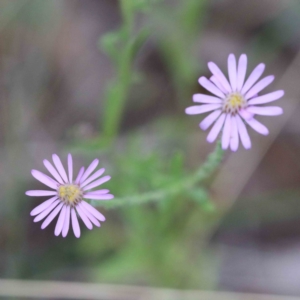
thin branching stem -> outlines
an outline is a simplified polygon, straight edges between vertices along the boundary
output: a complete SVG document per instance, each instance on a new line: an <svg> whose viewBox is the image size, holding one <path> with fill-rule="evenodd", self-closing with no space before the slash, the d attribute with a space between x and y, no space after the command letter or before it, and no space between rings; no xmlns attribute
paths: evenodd
<svg viewBox="0 0 300 300"><path fill-rule="evenodd" d="M224 152L221 148L221 144L222 143L218 142L213 152L209 155L207 159L204 163L196 172L184 179L162 189L157 190L140 194L122 197L118 197L111 201L93 201L94 206L102 206L108 208L113 208L125 205L129 205L142 204L149 202L156 202L181 193L192 188L201 183L210 177L215 171L218 167L222 160Z"/></svg>

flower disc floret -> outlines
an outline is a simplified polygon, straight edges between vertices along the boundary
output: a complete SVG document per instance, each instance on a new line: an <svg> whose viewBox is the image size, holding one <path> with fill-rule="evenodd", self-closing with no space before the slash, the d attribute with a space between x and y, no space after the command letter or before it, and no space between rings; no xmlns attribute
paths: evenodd
<svg viewBox="0 0 300 300"><path fill-rule="evenodd" d="M247 108L247 103L243 96L240 93L236 92L228 95L224 100L223 108L223 112L234 115L240 111L240 110L245 108L246 106Z"/></svg>
<svg viewBox="0 0 300 300"><path fill-rule="evenodd" d="M209 62L208 67L212 73L210 79L203 77L198 78L201 86L214 95L197 94L193 95L193 101L201 104L186 108L186 113L191 115L211 112L202 121L199 125L201 129L205 130L212 126L207 138L207 142L214 142L222 130L222 148L227 149L230 145L231 151L237 151L240 139L245 149L251 148L251 141L246 126L247 124L260 134L267 135L269 132L265 126L255 119L255 115L260 115L275 116L283 113L282 107L273 106L259 106L279 99L284 95L284 91L280 90L263 95L258 94L275 80L273 75L268 76L258 81L265 69L265 65L261 63L254 69L246 80L247 62L247 57L244 53L240 56L238 64L234 55L230 54L228 58L228 80L223 73L215 63Z"/></svg>
<svg viewBox="0 0 300 300"><path fill-rule="evenodd" d="M66 184L58 187L58 195L61 201L68 205L75 206L83 199L83 193L78 185L70 184Z"/></svg>

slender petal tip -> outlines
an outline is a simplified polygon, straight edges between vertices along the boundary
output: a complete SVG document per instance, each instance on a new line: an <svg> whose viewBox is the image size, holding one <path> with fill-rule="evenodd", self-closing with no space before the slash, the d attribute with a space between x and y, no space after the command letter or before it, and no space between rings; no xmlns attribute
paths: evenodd
<svg viewBox="0 0 300 300"><path fill-rule="evenodd" d="M207 63L209 69L212 70L210 69L214 68L214 62L211 61Z"/></svg>
<svg viewBox="0 0 300 300"><path fill-rule="evenodd" d="M206 77L205 76L201 76L198 80L198 81L201 85L201 82L206 81Z"/></svg>

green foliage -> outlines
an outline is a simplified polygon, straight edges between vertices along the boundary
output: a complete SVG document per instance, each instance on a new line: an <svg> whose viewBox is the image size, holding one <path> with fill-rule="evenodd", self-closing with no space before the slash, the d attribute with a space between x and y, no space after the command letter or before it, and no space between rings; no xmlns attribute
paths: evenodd
<svg viewBox="0 0 300 300"><path fill-rule="evenodd" d="M135 57L139 50L146 40L150 33L150 28L156 29L154 24L158 19L158 24L162 25L163 32L168 38L177 37L171 43L162 41L162 50L168 52L167 57L172 60L178 71L175 73L178 78L191 78L194 74L193 70L195 65L191 58L192 56L186 51L188 43L187 37L190 41L193 35L196 31L195 11L202 11L206 4L206 1L196 1L192 0L180 5L178 11L174 12L175 19L169 19L170 25L163 18L159 19L164 11L168 8L164 7L160 13L161 7L153 12L154 19L151 15L149 19L150 27L147 25L141 28L137 34L134 29L135 12L148 10L154 3L158 3L159 1L120 0L120 4L123 20L123 24L120 29L114 32L108 33L100 39L100 45L105 53L109 56L114 63L117 71L116 77L108 86L105 98L105 104L103 118L103 129L104 139L112 142L119 129L122 114L127 97L133 80L136 76L132 66ZM134 195L127 197L116 198L112 203L102 204L107 207L148 202L149 201L159 201L170 196L174 196L181 192L190 188L197 183L199 177L201 182L203 174L209 174L206 169L211 166L204 165L202 170L187 179L174 181L173 172L168 171L163 164L158 165L164 168L165 173L160 169L155 166L154 162L159 161L155 155L148 157L146 161L139 161L139 164L132 164L140 167L135 170L131 167L132 162L129 155L123 156L118 165L122 167L122 158L128 164L127 168L131 168L132 174L126 170L126 180L131 175L136 176L136 178L131 178L131 182L137 182L132 191L129 191L130 184L127 183L122 192L124 194L126 190ZM168 29L174 28L172 22L179 22L183 25L178 27L183 29L182 33L178 32L174 35L173 30L169 31ZM169 163L172 167L172 161L179 160L178 156L170 159ZM143 184L141 184L135 179L143 177ZM176 80L180 91L182 85ZM208 199L199 194L199 199ZM190 195L193 198L197 197L195 193ZM149 169L147 173L139 171ZM187 82L183 79L183 84ZM149 178L145 175L149 173ZM201 200L203 203L208 201ZM164 24L160 23L164 20ZM184 49L181 45L185 45ZM121 171L119 175L123 175Z"/></svg>
<svg viewBox="0 0 300 300"><path fill-rule="evenodd" d="M195 46L199 39L199 32L201 35L201 30L204 20L204 14L209 1L207 0L189 0L185 1L179 1L177 6L172 7L171 17L167 18L165 16L170 14L170 9L169 5L162 5L156 10L151 19L155 32L157 32L157 38L160 51L168 68L171 79L176 87L176 93L178 105L180 108L184 106L186 99L190 97L189 91L191 86L195 84L195 79L198 75L202 67L197 58L197 52L195 52Z"/></svg>
<svg viewBox="0 0 300 300"><path fill-rule="evenodd" d="M154 5L155 5L162 1L163 0L120 0L121 8L124 16L126 16L125 20L131 20L134 13L139 12L148 13L152 11Z"/></svg>
<svg viewBox="0 0 300 300"><path fill-rule="evenodd" d="M135 73L132 67L134 59L140 49L147 39L150 32L147 26L141 29L136 33L134 29L135 12L141 10L147 10L152 2L153 1L121 0L120 3L123 20L123 24L119 30L108 33L102 37L99 42L101 48L111 59L115 66L116 72L116 78L108 85L105 97L105 104L103 118L103 131L104 137L109 141L114 139L118 132L125 103L127 99L132 82L135 77Z"/></svg>
<svg viewBox="0 0 300 300"><path fill-rule="evenodd" d="M93 201L94 206L100 205L106 208L119 208L123 224L122 229L124 238L116 253L94 270L94 276L100 280L112 282L137 282L142 278L142 282L159 286L193 287L198 286L201 276L205 277L200 270L204 263L202 254L194 252L193 236L196 228L205 228L209 226L208 215L215 217L211 213L213 208L206 185L202 184L211 176L221 161L223 152L219 143L214 151L203 165L191 174L186 167L184 150L174 150L170 152L163 147L158 146L154 143L151 147L145 147L149 142L140 135L135 135L122 150L122 154L117 156L113 160L118 169L112 180L105 186L114 190L115 195L123 196L110 201ZM159 272L156 270L159 265Z"/></svg>
<svg viewBox="0 0 300 300"><path fill-rule="evenodd" d="M101 45L104 51L109 55L116 66L117 75L115 80L110 83L107 89L105 97L105 103L103 119L103 128L104 138L113 139L116 135L119 129L121 118L125 103L127 99L130 87L134 78L134 73L132 69L132 63L138 51L148 37L149 33L148 28L141 29L137 35L131 38L128 37L126 30L123 27L121 30L116 32L105 35L101 40Z"/></svg>
<svg viewBox="0 0 300 300"><path fill-rule="evenodd" d="M129 150L117 158L115 160L118 167L118 172L114 179L113 187L115 195L127 195L129 196L118 197L111 201L93 201L94 206L103 206L107 208L114 208L118 206L126 206L136 204L141 204L154 201L162 202L167 199L171 199L181 194L186 193L199 204L205 205L206 209L209 209L207 203L209 202L207 192L203 189L199 188L199 184L209 178L218 166L223 156L223 151L221 150L220 143L218 143L214 152L210 154L206 162L197 170L193 174L189 174L185 171L184 164L184 155L180 152L176 152L166 157L156 152L143 153L138 151L142 147L135 142L129 148ZM138 144L141 141L137 140Z"/></svg>
<svg viewBox="0 0 300 300"><path fill-rule="evenodd" d="M104 99L105 104L102 115L102 124L103 138L110 142L113 142L118 133L126 101L135 78L137 77L136 72L133 68L134 59L139 51L151 34L152 38L157 40L159 49L163 56L169 70L172 79L177 88L177 92L178 104L190 96L187 92L197 76L199 68L195 63L196 59L193 46L198 37L198 29L203 19L199 13L204 12L207 4L206 0L202 1L190 0L182 2L170 12L170 7L166 6L161 0L120 0L120 5L123 21L122 26L116 31L107 33L98 41L101 48L110 58L114 64L116 75L107 88ZM137 13L147 13L147 17L143 23L139 24L138 31L135 22ZM171 16L165 19L166 14ZM182 104L178 106L182 108Z"/></svg>

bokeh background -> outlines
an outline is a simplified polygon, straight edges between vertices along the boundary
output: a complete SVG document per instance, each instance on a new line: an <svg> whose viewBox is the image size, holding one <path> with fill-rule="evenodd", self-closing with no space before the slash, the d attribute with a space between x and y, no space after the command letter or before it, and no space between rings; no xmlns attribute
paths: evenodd
<svg viewBox="0 0 300 300"><path fill-rule="evenodd" d="M91 282L165 288L241 292L300 296L300 117L300 30L300 2L295 0L48 0L0 0L0 274L2 279ZM198 169L215 146L206 143L206 134L197 127L202 116L191 117L184 114L184 108L191 105L191 94L203 91L197 83L198 76L209 76L207 61L213 61L226 71L228 53L248 55L249 71L262 61L266 63L266 74L274 74L276 79L266 91L284 89L287 95L278 103L285 111L283 116L259 118L271 131L266 138L249 129L254 148L248 151L241 148L237 153L226 152L222 163L216 172L192 191L185 191L165 199L134 205L125 202L128 198L159 189L182 180ZM97 157L113 179L106 185L119 200L116 206L98 208L108 218L101 228L90 231L81 224L82 238L76 239L71 232L67 238L54 237L54 223L42 231L39 223L34 223L29 213L42 200L26 197L25 190L42 187L31 176L30 169L45 171L42 161L57 152L65 164L68 151L73 154L76 169Z"/></svg>

